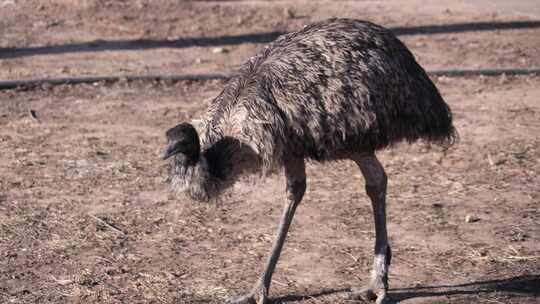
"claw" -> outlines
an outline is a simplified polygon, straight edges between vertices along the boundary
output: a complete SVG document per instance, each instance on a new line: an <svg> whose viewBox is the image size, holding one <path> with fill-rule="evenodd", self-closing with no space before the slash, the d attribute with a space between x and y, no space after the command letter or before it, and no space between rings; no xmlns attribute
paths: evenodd
<svg viewBox="0 0 540 304"><path fill-rule="evenodd" d="M357 288L359 289L353 288L348 296L349 299L354 300L358 300L366 303L375 301L375 304L386 304L390 303L390 299L387 294L386 290L382 289L376 289L369 287Z"/></svg>
<svg viewBox="0 0 540 304"><path fill-rule="evenodd" d="M372 288L368 287L357 288L352 289L348 296L348 298L352 299L353 300L359 300L367 302L370 301L374 301L377 299L377 295L373 290Z"/></svg>
<svg viewBox="0 0 540 304"><path fill-rule="evenodd" d="M255 287L253 292L252 290L252 292L238 298L229 301L230 304L267 304L268 300L267 294L263 291L266 290L261 287Z"/></svg>
<svg viewBox="0 0 540 304"><path fill-rule="evenodd" d="M232 299L227 303L231 304L257 304L257 303L252 295L247 295L238 298Z"/></svg>

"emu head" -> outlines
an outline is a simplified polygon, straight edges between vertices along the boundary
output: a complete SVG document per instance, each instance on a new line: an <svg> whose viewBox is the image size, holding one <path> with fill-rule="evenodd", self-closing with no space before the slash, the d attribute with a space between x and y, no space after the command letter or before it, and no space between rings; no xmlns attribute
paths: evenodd
<svg viewBox="0 0 540 304"><path fill-rule="evenodd" d="M161 158L165 160L172 156L176 155L176 162L183 164L181 165L192 166L198 162L200 154L200 146L199 137L194 127L188 123L182 123L170 129L166 133L167 141L167 145L161 154Z"/></svg>
<svg viewBox="0 0 540 304"><path fill-rule="evenodd" d="M182 123L166 131L167 145L161 154L161 158L165 160L175 155L174 165L172 168L171 185L173 190L177 195L186 194L191 198L197 201L209 201L214 194L214 190L217 186L216 180L210 175L206 159L200 155L200 146L199 137L194 127L190 124L186 123Z"/></svg>

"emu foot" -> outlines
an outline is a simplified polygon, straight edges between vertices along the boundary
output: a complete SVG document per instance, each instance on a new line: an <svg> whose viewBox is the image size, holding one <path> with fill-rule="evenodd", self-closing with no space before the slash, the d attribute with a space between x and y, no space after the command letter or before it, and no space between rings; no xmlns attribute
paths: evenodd
<svg viewBox="0 0 540 304"><path fill-rule="evenodd" d="M348 299L361 301L366 303L375 301L376 304L387 304L391 303L390 299L385 288L381 288L373 287L372 284L364 287L358 288L353 288L348 296Z"/></svg>
<svg viewBox="0 0 540 304"><path fill-rule="evenodd" d="M236 298L233 299L228 302L231 304L268 304L268 299L267 294L268 293L264 292L264 288L260 287L256 286L253 291L243 296Z"/></svg>
<svg viewBox="0 0 540 304"><path fill-rule="evenodd" d="M255 302L255 297L249 294L247 295L232 299L227 303L231 304L257 304L256 300Z"/></svg>

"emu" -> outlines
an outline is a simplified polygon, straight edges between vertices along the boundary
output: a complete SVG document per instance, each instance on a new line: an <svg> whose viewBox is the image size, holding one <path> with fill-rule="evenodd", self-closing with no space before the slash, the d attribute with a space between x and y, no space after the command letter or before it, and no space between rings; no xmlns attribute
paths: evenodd
<svg viewBox="0 0 540 304"><path fill-rule="evenodd" d="M387 238L386 207L387 176L375 153L400 141L414 142L419 139L438 144L451 145L457 137L450 108L406 46L387 29L369 22L349 19L330 19L304 27L299 31L281 36L241 66L240 71L227 82L223 90L211 103L198 131L190 123L182 123L166 131L167 145L160 156L164 159L174 156L171 183L174 190L196 201L207 201L216 197L233 184L241 175L257 173L265 176L283 169L286 180L286 200L276 239L260 278L249 293L231 302L237 304L266 303L273 273L294 215L306 189L305 160L322 162L348 159L356 163L365 180L365 190L372 204L376 236L371 277L367 286L351 289L351 297L386 302L391 251Z"/></svg>

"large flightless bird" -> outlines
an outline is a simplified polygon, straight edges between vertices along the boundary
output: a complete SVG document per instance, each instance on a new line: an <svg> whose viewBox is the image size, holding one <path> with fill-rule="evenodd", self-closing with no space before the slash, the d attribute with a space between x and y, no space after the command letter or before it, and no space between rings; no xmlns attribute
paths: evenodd
<svg viewBox="0 0 540 304"><path fill-rule="evenodd" d="M347 19L330 19L307 26L300 30L280 37L242 65L239 72L228 81L223 90L211 103L198 131L190 123L182 123L166 132L167 145L162 154L163 160L173 156L172 185L175 190L186 194L194 200L207 201L219 195L224 189L229 188L240 175L257 172L267 175L283 169L286 179L286 200L276 239L263 272L251 291L232 303L266 303L273 273L294 215L306 189L305 159L322 162L348 159L355 162L365 178L365 189L372 203L376 235L374 258L371 278L367 286L352 290L352 295L367 298L382 303L387 300L388 272L391 260L391 251L387 238L385 202L387 186L387 175L375 155L376 151L400 141L414 142L419 139L440 144L451 144L456 137L451 111L424 70L404 44L387 29L369 22Z"/></svg>

